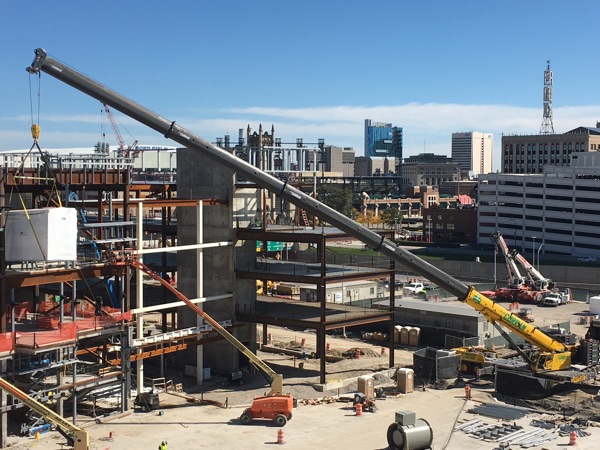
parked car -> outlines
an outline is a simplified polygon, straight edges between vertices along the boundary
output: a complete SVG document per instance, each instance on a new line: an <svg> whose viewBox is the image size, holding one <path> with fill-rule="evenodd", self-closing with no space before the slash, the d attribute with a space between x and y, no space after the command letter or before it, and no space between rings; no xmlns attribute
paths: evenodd
<svg viewBox="0 0 600 450"><path fill-rule="evenodd" d="M597 260L597 258L589 256L584 256L586 257L580 257L579 256L578 261L583 262L596 262Z"/></svg>
<svg viewBox="0 0 600 450"><path fill-rule="evenodd" d="M396 291L402 289L403 285L403 282L396 280L395 283L395 289ZM390 284L389 280L388 280L383 283L384 288L389 290L390 288Z"/></svg>
<svg viewBox="0 0 600 450"><path fill-rule="evenodd" d="M406 284L403 288L403 291L409 294L411 294L415 295L423 291L424 289L424 284L419 282L414 282Z"/></svg>

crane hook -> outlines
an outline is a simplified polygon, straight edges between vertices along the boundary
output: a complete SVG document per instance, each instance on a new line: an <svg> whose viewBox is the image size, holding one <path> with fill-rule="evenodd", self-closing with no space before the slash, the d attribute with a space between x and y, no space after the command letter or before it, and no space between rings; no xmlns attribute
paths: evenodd
<svg viewBox="0 0 600 450"><path fill-rule="evenodd" d="M41 129L39 125L37 124L33 124L31 127L31 133L33 138L35 142L37 142L39 138Z"/></svg>

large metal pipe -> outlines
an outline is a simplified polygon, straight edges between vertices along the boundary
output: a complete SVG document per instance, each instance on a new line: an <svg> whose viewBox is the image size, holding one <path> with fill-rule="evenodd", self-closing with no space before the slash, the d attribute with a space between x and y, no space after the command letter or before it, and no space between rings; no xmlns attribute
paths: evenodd
<svg viewBox="0 0 600 450"><path fill-rule="evenodd" d="M42 71L79 90L159 132L166 137L186 147L198 150L208 157L295 205L307 211L361 241L371 248L385 255L434 282L462 300L466 298L469 291L469 287L437 268L398 246L393 242L366 228L308 195L298 190L230 153L218 147L169 120L140 105L48 56L44 49L37 48L33 63L26 70L33 75Z"/></svg>

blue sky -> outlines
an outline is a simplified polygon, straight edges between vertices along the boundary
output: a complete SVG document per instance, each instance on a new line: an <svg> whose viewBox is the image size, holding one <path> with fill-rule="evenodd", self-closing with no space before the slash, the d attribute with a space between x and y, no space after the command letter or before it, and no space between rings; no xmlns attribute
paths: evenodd
<svg viewBox="0 0 600 450"><path fill-rule="evenodd" d="M40 80L27 74L36 47L43 47L50 55L210 141L229 133L234 140L240 128L274 127L282 142L293 142L301 136L308 143L324 137L326 144L352 147L362 156L364 118L404 127L404 156L426 152L450 155L451 132L477 131L494 133L494 170L499 168L501 134L537 134L542 121L543 71L549 58L554 75L554 131L563 132L579 126L594 126L600 119L598 37L600 2L589 0L570 2L553 0L377 1L179 0L27 1L3 0L0 21L0 150L28 149L33 142L29 131L32 113L37 123L38 107L42 132L39 143L42 148L91 147L105 135L107 142L116 147L116 139L98 102L43 73ZM115 111L124 142L151 145L176 145Z"/></svg>

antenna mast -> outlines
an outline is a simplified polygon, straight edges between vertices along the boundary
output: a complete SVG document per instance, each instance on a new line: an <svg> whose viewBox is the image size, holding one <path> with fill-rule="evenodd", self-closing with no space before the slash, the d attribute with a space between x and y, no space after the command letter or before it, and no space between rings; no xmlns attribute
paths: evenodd
<svg viewBox="0 0 600 450"><path fill-rule="evenodd" d="M544 84L543 107L543 120L541 125L539 134L554 134L554 131L552 115L552 94L553 74L550 68L550 60L547 60L547 67L544 73Z"/></svg>

